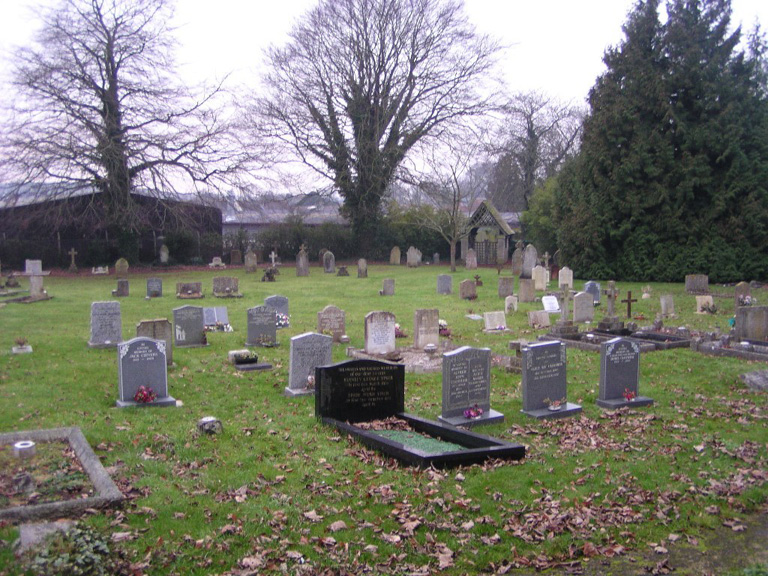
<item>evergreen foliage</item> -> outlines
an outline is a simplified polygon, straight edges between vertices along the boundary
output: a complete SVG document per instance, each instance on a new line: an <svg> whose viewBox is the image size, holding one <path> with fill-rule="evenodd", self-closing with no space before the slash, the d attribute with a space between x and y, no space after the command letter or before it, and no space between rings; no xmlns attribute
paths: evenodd
<svg viewBox="0 0 768 576"><path fill-rule="evenodd" d="M660 0L639 1L624 26L624 41L603 56L607 68L589 94L590 114L585 122L581 155L565 167L556 186L556 217L560 224L558 245L579 276L641 280L679 281L689 273L707 273L713 281L765 278L768 267L768 107L763 60L764 41L756 32L745 51L739 47L741 30L730 31L730 0L670 0L667 5L668 20L662 24L659 16Z"/></svg>

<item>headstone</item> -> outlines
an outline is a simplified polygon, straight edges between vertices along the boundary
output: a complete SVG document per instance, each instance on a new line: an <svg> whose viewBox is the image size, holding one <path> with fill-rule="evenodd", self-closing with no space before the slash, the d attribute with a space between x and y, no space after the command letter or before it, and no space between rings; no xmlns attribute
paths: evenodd
<svg viewBox="0 0 768 576"><path fill-rule="evenodd" d="M675 316L674 301L673 296L670 294L660 296L661 311L661 315L666 318Z"/></svg>
<svg viewBox="0 0 768 576"><path fill-rule="evenodd" d="M146 282L146 298L155 298L162 297L162 287L163 289L162 279L158 278L148 278Z"/></svg>
<svg viewBox="0 0 768 576"><path fill-rule="evenodd" d="M36 276L42 275L43 272L42 267L42 260L31 260L27 259L29 260L25 260L25 275Z"/></svg>
<svg viewBox="0 0 768 576"><path fill-rule="evenodd" d="M44 276L40 275L33 275L29 276L30 286L30 293L29 297L33 300L38 299L42 299L46 297L46 293L44 289ZM126 287L126 293L127 291L127 285Z"/></svg>
<svg viewBox="0 0 768 576"><path fill-rule="evenodd" d="M524 249L522 245L522 242L518 242L517 246L512 255L511 263L512 275L517 277L521 276L523 269Z"/></svg>
<svg viewBox="0 0 768 576"><path fill-rule="evenodd" d="M69 272L73 272L71 273L77 272L77 267L75 259L75 256L79 253L73 248L71 248L68 252L71 258L71 260L69 268Z"/></svg>
<svg viewBox="0 0 768 576"><path fill-rule="evenodd" d="M584 286L584 291L592 295L594 305L598 305L601 301L601 297L602 291L600 283L593 281L587 281Z"/></svg>
<svg viewBox="0 0 768 576"><path fill-rule="evenodd" d="M581 406L567 402L566 355L566 344L558 341L533 343L522 349L522 393L523 413L536 418L556 418L574 415L582 411Z"/></svg>
<svg viewBox="0 0 768 576"><path fill-rule="evenodd" d="M533 311L528 311L528 323L531 328L536 329L549 328L551 324L549 313L543 310L537 310Z"/></svg>
<svg viewBox="0 0 768 576"><path fill-rule="evenodd" d="M245 273L253 273L257 271L258 267L258 259L256 254L250 249L245 253L244 263Z"/></svg>
<svg viewBox="0 0 768 576"><path fill-rule="evenodd" d="M506 277L500 276L498 279L498 296L501 298L506 298L514 293L514 277Z"/></svg>
<svg viewBox="0 0 768 576"><path fill-rule="evenodd" d="M437 275L437 293L444 295L452 294L452 276L447 274Z"/></svg>
<svg viewBox="0 0 768 576"><path fill-rule="evenodd" d="M272 295L264 299L264 304L275 309L276 313L286 316L290 316L289 309L289 300L287 297L280 295Z"/></svg>
<svg viewBox="0 0 768 576"><path fill-rule="evenodd" d="M393 313L382 311L374 311L368 313L365 317L365 353L369 354L384 355L396 351L395 340L395 326L396 320Z"/></svg>
<svg viewBox="0 0 768 576"><path fill-rule="evenodd" d="M534 284L534 289L537 291L546 291L548 282L547 275L547 270L542 266L538 265L533 268L532 273L532 277Z"/></svg>
<svg viewBox="0 0 768 576"><path fill-rule="evenodd" d="M349 273L346 266L340 266L338 267L337 276L340 277L348 277Z"/></svg>
<svg viewBox="0 0 768 576"><path fill-rule="evenodd" d="M440 254L436 252L433 254L433 258L432 261L433 265L439 265L440 263Z"/></svg>
<svg viewBox="0 0 768 576"><path fill-rule="evenodd" d="M438 309L416 309L414 312L414 328L413 335L415 348L421 350L430 344L437 346L439 345L439 313Z"/></svg>
<svg viewBox="0 0 768 576"><path fill-rule="evenodd" d="M532 279L533 269L537 264L538 260L538 254L534 244L528 244L525 248L523 254L522 270L521 271L520 278Z"/></svg>
<svg viewBox="0 0 768 576"><path fill-rule="evenodd" d="M464 346L443 355L442 374L442 413L438 419L454 426L469 426L502 422L504 418L503 414L490 409L491 352L489 348L473 348ZM483 414L474 417L467 411L481 409Z"/></svg>
<svg viewBox="0 0 768 576"><path fill-rule="evenodd" d="M391 249L390 255L390 259L389 261L390 265L400 265L401 261L401 252L399 247L396 246Z"/></svg>
<svg viewBox="0 0 768 576"><path fill-rule="evenodd" d="M169 251L168 247L164 244L163 244L160 249L159 254L161 264L168 264L169 260Z"/></svg>
<svg viewBox="0 0 768 576"><path fill-rule="evenodd" d="M649 285L645 285L647 286L643 286L642 290L643 294L642 295L642 299L650 299L651 297L651 286Z"/></svg>
<svg viewBox="0 0 768 576"><path fill-rule="evenodd" d="M238 249L233 249L230 253L230 264L233 266L238 266L242 265L242 252Z"/></svg>
<svg viewBox="0 0 768 576"><path fill-rule="evenodd" d="M712 295L695 295L696 301L696 314L705 314L712 310L714 306L714 301Z"/></svg>
<svg viewBox="0 0 768 576"><path fill-rule="evenodd" d="M751 305L752 301L751 296L751 288L750 284L742 281L737 284L734 289L734 307L744 306L747 305Z"/></svg>
<svg viewBox="0 0 768 576"><path fill-rule="evenodd" d="M250 308L247 311L247 346L274 346L277 344L276 333L276 312L274 308L269 306L264 305Z"/></svg>
<svg viewBox="0 0 768 576"><path fill-rule="evenodd" d="M518 308L518 298L516 295L512 295L505 298L505 314L509 314L513 312L517 312Z"/></svg>
<svg viewBox="0 0 768 576"><path fill-rule="evenodd" d="M213 296L221 298L238 298L243 296L239 292L239 279L236 277L213 277Z"/></svg>
<svg viewBox="0 0 768 576"><path fill-rule="evenodd" d="M353 360L343 363L316 368L315 415L352 423L384 418L404 412L404 393L405 365L371 360Z"/></svg>
<svg viewBox="0 0 768 576"><path fill-rule="evenodd" d="M226 266L223 262L221 257L217 256L213 257L211 263L207 264L209 268L225 268Z"/></svg>
<svg viewBox="0 0 768 576"><path fill-rule="evenodd" d="M476 284L473 280L467 279L460 282L460 298L463 299L474 300L477 296Z"/></svg>
<svg viewBox="0 0 768 576"><path fill-rule="evenodd" d="M594 296L587 292L579 292L574 296L573 303L573 323L592 322L594 319Z"/></svg>
<svg viewBox="0 0 768 576"><path fill-rule="evenodd" d="M380 293L383 296L394 296L395 292L395 279L384 279L382 283L382 289Z"/></svg>
<svg viewBox="0 0 768 576"><path fill-rule="evenodd" d="M341 342L341 337L346 334L345 317L345 312L337 307L332 305L328 305L317 313L317 332L322 334L331 335L333 342Z"/></svg>
<svg viewBox="0 0 768 576"><path fill-rule="evenodd" d="M166 362L169 367L173 364L173 329L172 324L165 318L160 319L148 320L143 320L136 325L136 337L141 337L150 338L156 340L165 341Z"/></svg>
<svg viewBox="0 0 768 576"><path fill-rule="evenodd" d="M207 328L212 328L214 329L220 326L223 327L228 326L230 323L228 316L228 311L226 306L219 307L204 307L203 310L204 326Z"/></svg>
<svg viewBox="0 0 768 576"><path fill-rule="evenodd" d="M207 346L207 340L204 329L204 316L202 307L188 305L173 309L174 325L174 339L176 347L194 347Z"/></svg>
<svg viewBox="0 0 768 576"><path fill-rule="evenodd" d="M177 283L176 288L176 296L180 299L198 299L203 298L202 287L202 282L188 282L186 283Z"/></svg>
<svg viewBox="0 0 768 576"><path fill-rule="evenodd" d="M504 312L500 311L494 311L490 312L485 312L483 316L485 332L502 332L507 330L506 316Z"/></svg>
<svg viewBox="0 0 768 576"><path fill-rule="evenodd" d="M465 266L466 270L473 270L477 269L477 258L475 250L471 248L467 250L465 258Z"/></svg>
<svg viewBox="0 0 768 576"><path fill-rule="evenodd" d="M89 347L94 348L101 348L116 347L118 342L122 341L122 332L120 303L113 301L103 301L101 302L93 302L91 306L91 317L90 319L91 331L90 339L88 343Z"/></svg>
<svg viewBox="0 0 768 576"><path fill-rule="evenodd" d="M653 400L647 397L640 397L638 392L639 382L640 347L638 343L622 338L615 338L601 344L600 351L600 373L598 405L604 408L613 409L624 407L632 407L645 406L653 404Z"/></svg>
<svg viewBox="0 0 768 576"><path fill-rule="evenodd" d="M687 294L701 294L709 292L708 281L709 283L708 275L702 274L685 275L685 289Z"/></svg>
<svg viewBox="0 0 768 576"><path fill-rule="evenodd" d="M410 246L407 251L406 256L406 261L407 267L417 267L421 265L421 252L414 247Z"/></svg>
<svg viewBox="0 0 768 576"><path fill-rule="evenodd" d="M305 277L309 276L309 267L308 254L305 249L302 248L297 255L296 260L296 277Z"/></svg>
<svg viewBox="0 0 768 576"><path fill-rule="evenodd" d="M314 333L305 333L291 338L290 347L289 384L284 391L287 396L296 396L314 393L315 367L324 366L330 364L332 360L332 337Z"/></svg>
<svg viewBox="0 0 768 576"><path fill-rule="evenodd" d="M569 289L573 289L573 273L571 269L567 267L563 267L565 268L560 269L558 275L558 287L561 288L566 287Z"/></svg>
<svg viewBox="0 0 768 576"><path fill-rule="evenodd" d="M558 300L556 296L550 295L546 295L541 299L544 310L549 313L560 313L560 305Z"/></svg>
<svg viewBox="0 0 768 576"><path fill-rule="evenodd" d="M118 347L118 375L119 399L116 403L118 407L139 406L176 406L176 400L168 394L166 352L166 345L164 341L141 337L137 337L128 341L120 343ZM134 399L141 386L150 389L157 397L151 402L138 402Z"/></svg>
<svg viewBox="0 0 768 576"><path fill-rule="evenodd" d="M112 296L117 297L129 297L129 281L126 279L117 279L117 289L112 291Z"/></svg>
<svg viewBox="0 0 768 576"><path fill-rule="evenodd" d="M736 308L735 329L735 338L739 340L752 340L764 342L768 341L768 306L744 306Z"/></svg>
<svg viewBox="0 0 768 576"><path fill-rule="evenodd" d="M124 258L121 258L116 261L115 268L116 276L119 278L126 278L128 273L129 265L128 261Z"/></svg>
<svg viewBox="0 0 768 576"><path fill-rule="evenodd" d="M366 259L360 258L357 264L357 278L368 278L367 267L367 263Z"/></svg>
<svg viewBox="0 0 768 576"><path fill-rule="evenodd" d="M336 273L335 262L335 257L333 253L327 250L323 256L323 263L324 273Z"/></svg>
<svg viewBox="0 0 768 576"><path fill-rule="evenodd" d="M531 279L520 277L519 284L519 291L518 293L520 303L529 303L535 301L535 292L534 281Z"/></svg>

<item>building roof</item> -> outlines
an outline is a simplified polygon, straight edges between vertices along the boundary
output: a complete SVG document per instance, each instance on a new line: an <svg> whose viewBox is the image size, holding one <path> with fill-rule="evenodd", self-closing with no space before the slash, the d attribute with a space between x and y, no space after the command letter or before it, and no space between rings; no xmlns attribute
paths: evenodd
<svg viewBox="0 0 768 576"><path fill-rule="evenodd" d="M520 213L512 212L501 213L493 206L489 200L483 200L471 216L469 222L469 228L473 228L479 226L497 226L505 235L510 236L520 232Z"/></svg>
<svg viewBox="0 0 768 576"><path fill-rule="evenodd" d="M299 218L303 224L313 226L328 223L346 225L347 221L340 215L340 204L334 199L324 195L314 193L305 195L267 195L248 200L236 200L222 207L224 225L262 226L282 223L291 218Z"/></svg>

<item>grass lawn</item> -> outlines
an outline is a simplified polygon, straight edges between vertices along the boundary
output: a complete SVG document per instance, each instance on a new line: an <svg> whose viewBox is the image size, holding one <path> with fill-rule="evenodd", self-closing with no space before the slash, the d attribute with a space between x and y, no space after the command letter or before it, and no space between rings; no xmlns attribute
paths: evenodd
<svg viewBox="0 0 768 576"><path fill-rule="evenodd" d="M123 510L91 515L83 521L112 538L136 570L154 574L200 574L313 573L328 569L356 573L529 573L533 568L686 542L695 546L713 529L724 525L738 531L743 518L766 506L767 394L750 391L737 379L740 373L768 368L765 364L702 355L686 349L647 353L641 357L640 392L656 400L652 407L609 415L598 408L599 354L568 350L568 400L583 405L583 416L544 423L521 414L521 376L493 368L491 407L506 415L506 421L476 431L527 445L527 457L519 463L496 462L446 471L411 469L363 448L314 420L314 397L286 398L282 393L288 378L289 337L316 329L316 313L330 303L346 311L347 332L354 347L363 347L363 317L371 310L390 310L409 336L397 345L411 345L415 308L437 308L450 326L455 345L488 346L496 354L509 354L508 341L542 334L528 328L526 312L542 305L524 304L507 318L511 334L482 334L482 323L464 318L469 313L503 310L495 269L479 269L484 284L474 302L459 300L459 282L477 273L461 270L453 275L453 295L436 295L436 276L449 268L370 265L367 279L329 275L313 264L310 277L296 278L293 266L284 267L276 283L260 283L261 273L246 275L241 268L223 271L167 271L130 274L130 297L120 299L124 339L133 338L140 319L172 318L172 309L184 305L227 306L234 333L209 333L209 348L174 349L175 366L169 370L169 393L184 404L177 408L117 409L117 351L87 348L91 302L111 299L115 276L47 277L44 284L54 299L30 305L9 304L0 311L0 432L78 425L129 500ZM290 298L291 328L278 331L279 347L259 350L260 360L274 364L273 372L238 372L226 361L227 351L244 347L246 336L246 310L273 293ZM714 315L696 315L694 296L685 295L683 284L652 284L652 299L640 300L643 283L618 283L622 300L629 289L637 299L632 314L644 314L648 325L660 310L659 295L673 293L678 318L666 324L700 330L727 329L734 310L732 287L711 286L719 312ZM406 374L406 411L434 419L441 411L441 374ZM239 276L242 299L226 300L211 297L213 276ZM203 281L205 299L184 303L173 296L177 281ZM211 414L225 425L220 436L196 435L196 420ZM145 301L146 278L157 274L163 279L165 297ZM9 545L0 546L0 574L20 574ZM15 337L28 337L33 354L11 355ZM396 278L395 297L379 297L383 278ZM10 544L19 534L13 526L0 526L0 539ZM345 361L345 344L333 349L334 361ZM768 291L753 291L760 304L768 304Z"/></svg>

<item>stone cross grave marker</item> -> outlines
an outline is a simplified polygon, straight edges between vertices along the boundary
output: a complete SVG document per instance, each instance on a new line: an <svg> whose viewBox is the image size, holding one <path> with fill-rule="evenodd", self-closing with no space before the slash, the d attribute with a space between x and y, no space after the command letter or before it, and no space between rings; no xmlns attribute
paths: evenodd
<svg viewBox="0 0 768 576"><path fill-rule="evenodd" d="M163 286L162 279L158 278L148 278L146 282L146 298L155 298L162 297L163 293L162 290Z"/></svg>
<svg viewBox="0 0 768 576"><path fill-rule="evenodd" d="M91 334L88 346L92 348L103 348L116 347L118 342L122 341L122 332L120 303L113 301L104 301L100 302L93 302L91 306L91 316L90 320L91 328Z"/></svg>
<svg viewBox="0 0 768 576"><path fill-rule="evenodd" d="M438 309L416 309L414 312L414 347L418 349L423 350L427 345L432 344L439 347L439 313Z"/></svg>
<svg viewBox="0 0 768 576"><path fill-rule="evenodd" d="M335 258L334 254L330 251L326 251L323 256L323 261L324 273L336 273L335 262Z"/></svg>
<svg viewBox="0 0 768 576"><path fill-rule="evenodd" d="M473 348L465 346L443 354L442 373L442 412L438 419L454 426L470 427L477 425L503 422L504 415L490 408L490 400L491 352L489 348ZM465 411L481 409L483 414L475 416L468 413L465 417Z"/></svg>
<svg viewBox="0 0 768 576"><path fill-rule="evenodd" d="M43 287L44 281L43 283L44 276L40 275L33 275L29 276L30 286L30 300L37 300L48 299L47 294Z"/></svg>
<svg viewBox="0 0 768 576"><path fill-rule="evenodd" d="M608 409L615 409L627 406L632 407L645 406L653 404L653 400L647 397L641 397L638 392L639 381L640 348L637 343L623 338L615 338L601 343L600 354L600 373L598 405Z"/></svg>
<svg viewBox="0 0 768 576"><path fill-rule="evenodd" d="M582 411L581 406L567 402L566 353L566 345L559 341L533 343L522 349L522 391L523 413L536 418L556 418L574 415Z"/></svg>
<svg viewBox="0 0 768 576"><path fill-rule="evenodd" d="M606 295L608 304L607 315L609 317L616 317L615 308L615 302L618 296L618 291L616 288L614 281L609 281L607 289L602 292Z"/></svg>
<svg viewBox="0 0 768 576"><path fill-rule="evenodd" d="M174 325L174 337L176 347L194 347L207 346L207 339L204 330L204 315L202 307L188 305L173 309Z"/></svg>
<svg viewBox="0 0 768 576"><path fill-rule="evenodd" d="M396 351L395 338L395 326L396 320L394 314L384 311L371 311L365 317L365 353L369 354L384 355Z"/></svg>
<svg viewBox="0 0 768 576"><path fill-rule="evenodd" d="M500 276L498 279L498 294L499 298L505 298L510 295L514 294L514 287L515 277L504 277Z"/></svg>
<svg viewBox="0 0 768 576"><path fill-rule="evenodd" d="M558 323L563 324L571 322L570 315L571 303L573 299L570 288L566 286L564 286L560 295L560 302L561 314Z"/></svg>
<svg viewBox="0 0 768 576"><path fill-rule="evenodd" d="M385 296L394 296L395 292L395 279L384 279L382 283L382 290L380 291L380 295Z"/></svg>
<svg viewBox="0 0 768 576"><path fill-rule="evenodd" d="M627 295L627 299L621 300L621 303L626 303L627 305L627 318L630 319L632 318L631 307L632 303L635 303L639 301L636 299L632 299L632 295L631 291L628 291Z"/></svg>
<svg viewBox="0 0 768 576"><path fill-rule="evenodd" d="M296 277L305 277L309 276L309 267L308 254L305 249L302 248L297 255L296 260Z"/></svg>
<svg viewBox="0 0 768 576"><path fill-rule="evenodd" d="M584 286L584 291L592 295L594 305L598 305L601 301L601 297L602 291L600 283L593 281L587 281Z"/></svg>
<svg viewBox="0 0 768 576"><path fill-rule="evenodd" d="M437 293L443 295L447 295L452 293L452 276L447 274L442 274L437 276Z"/></svg>
<svg viewBox="0 0 768 576"><path fill-rule="evenodd" d="M77 270L77 266L75 261L75 257L78 253L73 246L67 253L70 255L71 259L69 270L71 272L76 272Z"/></svg>
<svg viewBox="0 0 768 576"><path fill-rule="evenodd" d="M250 308L247 311L247 337L246 346L263 346L268 347L277 345L276 332L276 312L274 308L269 306L264 305Z"/></svg>
<svg viewBox="0 0 768 576"><path fill-rule="evenodd" d="M165 318L150 320L142 320L136 326L136 337L141 337L150 338L156 340L161 340L165 342L166 363L170 367L173 363L173 328L171 323Z"/></svg>
<svg viewBox="0 0 768 576"><path fill-rule="evenodd" d="M341 342L341 337L346 334L345 319L345 312L337 307L329 304L317 313L317 332L323 334L330 335L334 342Z"/></svg>
<svg viewBox="0 0 768 576"><path fill-rule="evenodd" d="M363 258L359 258L357 265L357 278L368 278L367 265L367 261Z"/></svg>
<svg viewBox="0 0 768 576"><path fill-rule="evenodd" d="M118 380L119 398L115 404L119 407L164 407L176 405L176 400L168 394L166 352L166 341L142 337L138 337L128 341L122 342L118 346ZM134 399L141 386L148 388L156 395L156 399L150 402L139 402Z"/></svg>
<svg viewBox="0 0 768 576"><path fill-rule="evenodd" d="M503 311L494 311L490 312L485 312L483 316L484 322L484 331L489 332L502 332L507 330L506 316Z"/></svg>
<svg viewBox="0 0 768 576"><path fill-rule="evenodd" d="M460 282L460 299L467 299L471 300L477 297L476 283L473 280L467 279Z"/></svg>
<svg viewBox="0 0 768 576"><path fill-rule="evenodd" d="M311 394L315 392L314 384L315 372L316 367L329 365L332 361L332 337L314 333L305 333L291 338L290 346L289 384L284 391L285 395L292 396Z"/></svg>
<svg viewBox="0 0 768 576"><path fill-rule="evenodd" d="M276 253L273 249L269 255L272 265L273 269L276 265L276 261L278 257L277 253Z"/></svg>
<svg viewBox="0 0 768 576"><path fill-rule="evenodd" d="M586 291L576 293L573 300L573 323L592 322L594 318L594 296Z"/></svg>

